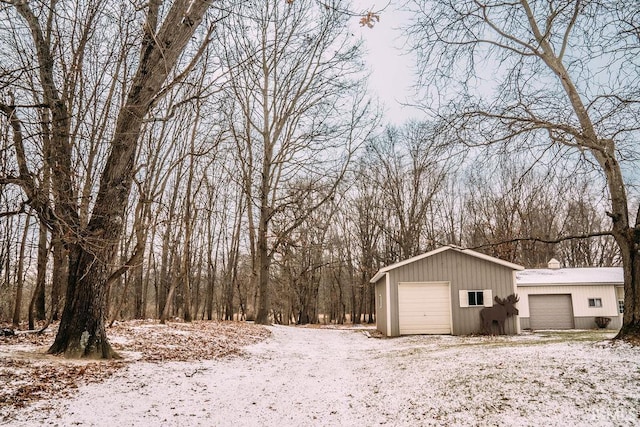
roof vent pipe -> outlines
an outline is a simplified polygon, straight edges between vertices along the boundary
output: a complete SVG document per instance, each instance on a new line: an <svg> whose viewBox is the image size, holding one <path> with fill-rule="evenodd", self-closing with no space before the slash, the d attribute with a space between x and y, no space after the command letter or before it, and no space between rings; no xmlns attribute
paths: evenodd
<svg viewBox="0 0 640 427"><path fill-rule="evenodd" d="M554 258L552 258L548 263L548 268L551 269L560 269L560 262Z"/></svg>

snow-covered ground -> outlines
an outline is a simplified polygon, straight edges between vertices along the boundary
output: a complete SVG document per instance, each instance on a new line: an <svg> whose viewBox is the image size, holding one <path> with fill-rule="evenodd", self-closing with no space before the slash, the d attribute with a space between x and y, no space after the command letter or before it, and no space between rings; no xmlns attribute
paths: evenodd
<svg viewBox="0 0 640 427"><path fill-rule="evenodd" d="M249 347L244 356L193 362L133 362L104 382L84 385L72 397L38 402L19 410L15 418L4 423L14 426L52 425L117 426L359 426L380 425L403 426L435 425L574 426L623 426L640 425L640 348L599 340L600 332L532 334L510 337L413 336L390 339L367 338L364 331L273 326L271 338Z"/></svg>

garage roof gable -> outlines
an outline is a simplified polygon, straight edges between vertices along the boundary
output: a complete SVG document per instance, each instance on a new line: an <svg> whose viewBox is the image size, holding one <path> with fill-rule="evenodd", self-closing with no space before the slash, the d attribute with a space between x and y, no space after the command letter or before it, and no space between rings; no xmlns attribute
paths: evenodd
<svg viewBox="0 0 640 427"><path fill-rule="evenodd" d="M434 250L408 259L382 268L376 273L370 281L370 283L375 283L386 273L395 269L432 256L445 251L450 250L469 255L480 259L498 264L514 270L524 270L525 267L515 264L493 257L469 249L465 249L454 245L447 245Z"/></svg>

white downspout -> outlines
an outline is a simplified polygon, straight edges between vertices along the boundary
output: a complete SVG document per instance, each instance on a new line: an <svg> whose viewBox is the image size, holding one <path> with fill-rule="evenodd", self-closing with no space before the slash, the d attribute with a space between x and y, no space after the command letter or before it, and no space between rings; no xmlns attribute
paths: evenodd
<svg viewBox="0 0 640 427"><path fill-rule="evenodd" d="M391 289L389 273L385 273L386 289L386 316L387 320L386 324L387 328L387 337L391 336Z"/></svg>
<svg viewBox="0 0 640 427"><path fill-rule="evenodd" d="M517 271L514 270L512 273L513 287L513 292L516 296L518 292L517 285L517 279L516 277ZM520 314L514 317L516 317L516 334L521 334L521 327Z"/></svg>

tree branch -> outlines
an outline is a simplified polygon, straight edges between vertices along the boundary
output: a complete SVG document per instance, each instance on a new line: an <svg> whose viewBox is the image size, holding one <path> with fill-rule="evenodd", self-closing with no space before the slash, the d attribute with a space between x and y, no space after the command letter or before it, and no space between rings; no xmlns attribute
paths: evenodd
<svg viewBox="0 0 640 427"><path fill-rule="evenodd" d="M11 105L6 105L0 102L0 110L9 120L13 133L13 141L18 167L18 171L19 177L12 182L21 186L28 199L35 199L37 189L32 176L28 168L25 151L22 130L22 124L20 120L17 116L15 106Z"/></svg>
<svg viewBox="0 0 640 427"><path fill-rule="evenodd" d="M555 244L570 240L578 240L596 237L613 236L612 231L600 231L588 233L559 237L555 239L549 239L534 237L525 237L509 239L501 241L465 248L473 250L493 247L509 243L526 242L536 242L550 244Z"/></svg>

